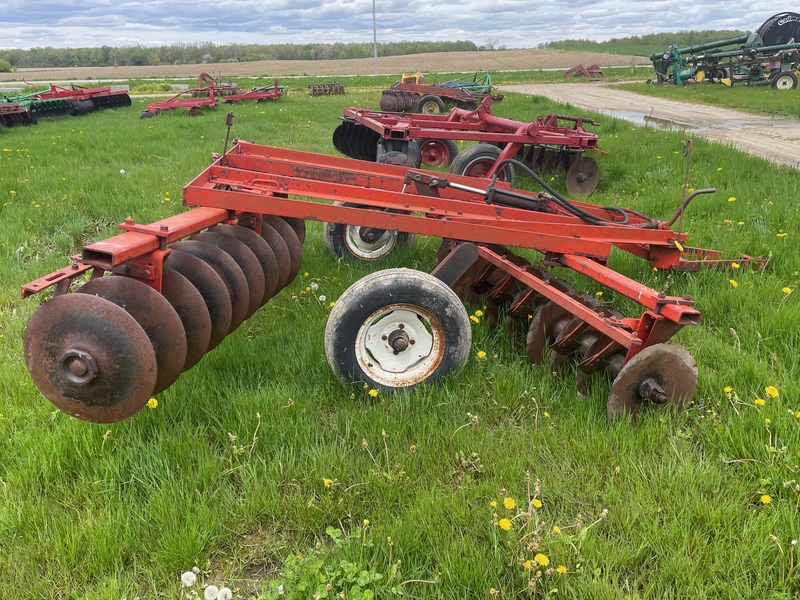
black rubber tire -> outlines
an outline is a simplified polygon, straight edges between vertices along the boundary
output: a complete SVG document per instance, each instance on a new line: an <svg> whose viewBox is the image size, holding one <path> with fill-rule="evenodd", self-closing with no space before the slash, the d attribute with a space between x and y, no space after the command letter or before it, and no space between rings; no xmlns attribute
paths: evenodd
<svg viewBox="0 0 800 600"><path fill-rule="evenodd" d="M386 164L414 168L418 168L419 166L411 155L400 151L388 151L380 154L377 159L376 162L380 164Z"/></svg>
<svg viewBox="0 0 800 600"><path fill-rule="evenodd" d="M449 168L449 172L454 174L465 175L476 177L484 177L501 154L501 149L494 145L486 143L480 143L469 147L460 152L454 159ZM514 178L514 171L512 165L506 165L503 169L499 178L500 180L512 183Z"/></svg>
<svg viewBox="0 0 800 600"><path fill-rule="evenodd" d="M390 392L412 388L423 383L433 383L464 366L469 356L471 344L471 326L467 312L455 293L440 280L424 272L408 269L388 269L367 275L348 288L337 301L330 313L325 332L325 352L330 366L346 383L363 382L372 388ZM405 336L406 349L394 353L388 341L397 333ZM387 370L381 365L380 360L392 370ZM380 334L385 329L388 335Z"/></svg>
<svg viewBox="0 0 800 600"><path fill-rule="evenodd" d="M140 119L147 119L151 118L155 116L155 113L147 111L143 111L140 116Z"/></svg>
<svg viewBox="0 0 800 600"><path fill-rule="evenodd" d="M437 95L429 94L421 97L416 106L416 112L424 114L439 114L444 112L445 110L444 102Z"/></svg>
<svg viewBox="0 0 800 600"><path fill-rule="evenodd" d="M420 165L432 166L451 165L458 153L458 148L455 140L445 139L424 138L417 142L421 152L421 160Z"/></svg>
<svg viewBox="0 0 800 600"><path fill-rule="evenodd" d="M342 258L355 262L371 262L388 256L399 244L410 246L414 243L415 235L410 233L386 230L387 237L384 244L376 247L374 251L370 251L368 243L357 237L359 233L359 227L335 223L325 223L323 229L324 241L334 259ZM339 206L354 207L359 205L335 200L334 205Z"/></svg>
<svg viewBox="0 0 800 600"><path fill-rule="evenodd" d="M792 71L782 71L771 77L771 86L776 89L785 90L793 89L797 88L798 82L797 76Z"/></svg>

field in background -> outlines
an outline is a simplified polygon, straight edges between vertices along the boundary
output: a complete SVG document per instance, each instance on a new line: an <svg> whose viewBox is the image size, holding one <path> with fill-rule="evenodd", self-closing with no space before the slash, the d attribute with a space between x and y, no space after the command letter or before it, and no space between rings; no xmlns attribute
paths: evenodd
<svg viewBox="0 0 800 600"><path fill-rule="evenodd" d="M622 273L674 295L691 294L704 316L701 326L683 330L674 340L690 348L701 370L694 403L678 418L654 417L610 426L605 419L606 385L584 400L577 398L573 377L556 381L545 366L534 366L482 318L474 326L472 355L465 371L440 385L389 398L342 386L328 368L322 347L328 308L353 281L376 268L400 266L432 270L438 241L429 237L373 266L333 260L323 245L320 224L310 222L300 277L158 398L158 406L111 427L80 422L55 410L32 385L22 359L23 326L41 300L19 300L19 285L68 264L68 258L87 243L113 235L126 216L147 223L179 211L181 187L223 149L225 107L207 110L204 119L177 113L140 121L145 99L135 99L132 108L48 121L0 132L0 361L0 433L0 581L31 598L179 598L179 573L197 565L203 582L239 588L236 597L277 598L277 587L316 589L375 589L379 598L583 598L792 597L799 594L800 532L800 383L798 285L800 266L796 172L723 147L695 141L689 185L719 190L692 202L683 223L695 245L769 257L767 269L677 274L653 271L640 261L615 253L610 263ZM663 219L672 216L680 201L685 164L681 133L646 129L595 114L601 122L601 180L593 202L630 207ZM377 107L380 89L360 82L342 96L309 98L301 87L275 103L236 106L233 137L333 155L331 134L345 105ZM508 95L495 112L521 120L566 109L541 98ZM558 273L605 302L632 312L632 304L570 273ZM533 182L521 177L517 185L534 189ZM563 191L563 174L552 182Z"/></svg>

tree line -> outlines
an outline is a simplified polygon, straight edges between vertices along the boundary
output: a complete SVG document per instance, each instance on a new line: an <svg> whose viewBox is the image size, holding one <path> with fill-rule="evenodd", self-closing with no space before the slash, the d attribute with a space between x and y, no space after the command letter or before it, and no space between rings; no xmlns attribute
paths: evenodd
<svg viewBox="0 0 800 600"><path fill-rule="evenodd" d="M158 47L130 46L126 47L112 47L108 46L79 48L36 47L25 50L9 49L0 51L0 60L4 60L14 68L53 68L76 67L127 66L171 64L192 64L224 62L242 62L264 60L319 60L369 58L373 56L373 47L372 43L258 44L218 44L210 42L179 43ZM431 41L427 42L404 41L378 44L378 56L392 56L422 53L489 50L494 49L476 45L470 41Z"/></svg>
<svg viewBox="0 0 800 600"><path fill-rule="evenodd" d="M613 53L619 48L629 49L630 46L659 47L667 48L674 42L680 47L702 44L740 36L746 32L738 30L703 30L696 31L662 32L630 37L616 38L601 42L585 39L571 39L559 41L542 43L537 46L542 49L570 51L581 50Z"/></svg>

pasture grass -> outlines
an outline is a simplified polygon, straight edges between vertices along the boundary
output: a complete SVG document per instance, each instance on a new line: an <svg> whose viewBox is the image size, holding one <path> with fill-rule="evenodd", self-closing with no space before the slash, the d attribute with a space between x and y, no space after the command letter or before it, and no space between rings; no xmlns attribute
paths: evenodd
<svg viewBox="0 0 800 600"><path fill-rule="evenodd" d="M50 405L31 383L21 354L25 323L44 298L19 299L20 285L63 266L85 244L117 234L116 224L128 217L147 223L180 211L181 187L209 163L210 152L222 152L225 112L235 112L233 137L334 155L331 134L345 105L377 108L381 87L349 86L347 96L316 97L294 92L275 102L208 109L203 119L178 112L140 121L145 99L135 99L133 107L4 130L0 136L0 361L0 432L0 581L19 598L181 598L180 573L198 566L201 584L230 585L240 597L277 598L281 583L288 598L345 592L348 598L561 598L795 598L799 593L800 427L798 173L728 148L695 139L689 185L719 190L692 202L683 223L693 245L768 257L767 268L685 274L654 271L638 260L616 252L609 263L621 273L673 295L690 294L703 314L702 325L682 330L674 340L692 350L701 376L694 400L683 414L609 424L604 416L608 384L598 385L585 401L577 398L573 377L555 380L546 365L533 365L482 318L474 325L472 355L464 371L439 384L390 397L343 385L328 369L322 343L329 306L354 281L376 268L404 266L430 271L439 240L422 237L374 266L334 260L324 247L321 224L310 221L300 276L157 398L158 406L110 427L73 420ZM640 127L602 116L599 204L627 206L666 220L679 206L685 163L681 133ZM518 120L570 109L541 98L509 94L495 112ZM557 273L634 317L640 307L572 273ZM532 182L520 177L518 187L536 189ZM551 182L563 191L563 174Z"/></svg>

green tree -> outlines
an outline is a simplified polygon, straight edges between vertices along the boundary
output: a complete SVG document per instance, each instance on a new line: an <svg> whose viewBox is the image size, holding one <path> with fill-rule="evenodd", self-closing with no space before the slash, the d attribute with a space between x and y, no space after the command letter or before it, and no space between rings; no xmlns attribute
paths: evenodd
<svg viewBox="0 0 800 600"><path fill-rule="evenodd" d="M11 72L12 68L10 63L2 59L0 59L0 72Z"/></svg>

